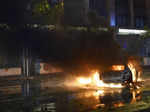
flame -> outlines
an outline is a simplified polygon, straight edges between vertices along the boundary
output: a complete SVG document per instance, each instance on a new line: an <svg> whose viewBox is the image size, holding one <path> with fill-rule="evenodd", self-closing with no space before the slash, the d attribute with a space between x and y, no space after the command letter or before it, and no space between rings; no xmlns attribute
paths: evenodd
<svg viewBox="0 0 150 112"><path fill-rule="evenodd" d="M139 82L144 80L142 78L138 78L137 81Z"/></svg>
<svg viewBox="0 0 150 112"><path fill-rule="evenodd" d="M99 90L95 92L94 91L93 95L95 98L99 100L99 96L104 96L104 90Z"/></svg>
<svg viewBox="0 0 150 112"><path fill-rule="evenodd" d="M141 72L136 70L136 68L134 64L130 62L129 64L128 62L128 66L131 71L132 75L132 80L133 82L142 81L141 74Z"/></svg>
<svg viewBox="0 0 150 112"><path fill-rule="evenodd" d="M99 79L100 75L98 72L94 73L93 78L94 76L94 78L93 82L94 80L94 84L95 82L97 86L100 87L105 87L116 88L120 88L124 87L120 84L116 84L112 83L108 84L104 83L103 81Z"/></svg>
<svg viewBox="0 0 150 112"><path fill-rule="evenodd" d="M134 90L132 93L132 97L131 104L135 103L136 101L136 92Z"/></svg>
<svg viewBox="0 0 150 112"><path fill-rule="evenodd" d="M112 70L117 71L121 71L125 69L125 66L123 65L113 65L112 68Z"/></svg>
<svg viewBox="0 0 150 112"><path fill-rule="evenodd" d="M145 81L141 78L142 72L140 70L138 73L138 77L137 81L140 82L141 81Z"/></svg>
<svg viewBox="0 0 150 112"><path fill-rule="evenodd" d="M87 78L81 77L82 78L78 78L78 82L85 85L90 84L92 82L91 78Z"/></svg>
<svg viewBox="0 0 150 112"><path fill-rule="evenodd" d="M95 92L94 95L94 96L98 96L99 98L100 95L104 95L104 90L99 90Z"/></svg>
<svg viewBox="0 0 150 112"><path fill-rule="evenodd" d="M111 83L107 84L103 82L100 78L100 74L97 72L96 72L91 76L93 77L88 78L84 78L82 77L78 78L78 82L81 84L85 85L89 84L90 85L94 85L98 87L105 87L116 88L120 88L124 87L120 84Z"/></svg>
<svg viewBox="0 0 150 112"><path fill-rule="evenodd" d="M141 90L135 90L137 91L132 91L132 99L130 103L132 104L136 102L141 99Z"/></svg>
<svg viewBox="0 0 150 112"><path fill-rule="evenodd" d="M128 66L131 71L132 75L132 81L135 82L136 82L136 70L133 64L132 63L128 63Z"/></svg>

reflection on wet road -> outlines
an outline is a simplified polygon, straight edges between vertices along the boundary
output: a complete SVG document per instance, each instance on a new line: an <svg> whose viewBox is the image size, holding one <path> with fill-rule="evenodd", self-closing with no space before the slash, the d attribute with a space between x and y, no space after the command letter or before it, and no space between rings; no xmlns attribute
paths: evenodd
<svg viewBox="0 0 150 112"><path fill-rule="evenodd" d="M92 89L75 89L73 90L61 87L51 87L52 85L43 86L43 82L39 81L35 81L25 80L26 81L22 81L20 85L5 87L0 87L0 110L3 112L92 112L93 110L112 111L116 111L122 107L128 107L125 109L128 109L129 105L135 104L144 100L141 98L146 94L145 91L141 91L140 89L136 90L134 90L127 88L115 89L105 88L96 89L98 90ZM47 81L46 84L50 84ZM50 88L47 87L50 86Z"/></svg>

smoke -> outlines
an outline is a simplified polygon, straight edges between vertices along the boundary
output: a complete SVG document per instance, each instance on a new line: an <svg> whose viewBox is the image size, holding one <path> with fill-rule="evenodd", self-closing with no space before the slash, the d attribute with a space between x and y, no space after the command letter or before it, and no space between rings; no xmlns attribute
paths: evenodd
<svg viewBox="0 0 150 112"><path fill-rule="evenodd" d="M47 63L49 63L55 67L61 69L65 72L75 73L85 72L83 73L88 72L92 70L103 70L103 71L108 69L108 67L114 64L121 64L125 62L126 61L120 47L113 38L113 33L109 32L102 31L98 33L96 32L73 31L66 31L60 32L62 31L57 31L51 32L53 31L27 30L20 30L22 31L12 32L14 33L7 32L3 32L3 34L10 34L5 36L4 35L5 41L6 40L4 44L7 49L8 47L7 52L14 54L12 55L16 55L16 54L21 56L21 48L26 47L30 48L32 52L32 58L34 59L39 58L46 62ZM11 48L10 50L8 49Z"/></svg>
<svg viewBox="0 0 150 112"><path fill-rule="evenodd" d="M78 72L88 72L92 70L104 70L108 69L108 67L114 64L118 64L122 63L122 65L125 61L125 59L123 55L120 47L115 41L113 38L113 34L110 32L104 32L96 33L88 32L90 33L84 32L74 31L76 32L66 32L55 32L48 37L47 38L43 37L44 39L42 44L40 48L41 50L39 53L41 58L47 61L54 66L58 67L62 69L66 72L73 72L71 73Z"/></svg>

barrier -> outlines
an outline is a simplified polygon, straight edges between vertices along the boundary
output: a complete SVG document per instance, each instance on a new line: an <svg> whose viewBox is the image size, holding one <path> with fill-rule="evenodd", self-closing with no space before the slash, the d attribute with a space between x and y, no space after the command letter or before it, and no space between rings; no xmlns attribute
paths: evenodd
<svg viewBox="0 0 150 112"><path fill-rule="evenodd" d="M62 70L58 68L51 65L52 64L43 63L40 63L36 64L36 65L35 69L36 73L42 74L46 74L53 73L62 72Z"/></svg>
<svg viewBox="0 0 150 112"><path fill-rule="evenodd" d="M0 76L8 76L21 75L21 68L17 67L19 68L6 68L0 69Z"/></svg>

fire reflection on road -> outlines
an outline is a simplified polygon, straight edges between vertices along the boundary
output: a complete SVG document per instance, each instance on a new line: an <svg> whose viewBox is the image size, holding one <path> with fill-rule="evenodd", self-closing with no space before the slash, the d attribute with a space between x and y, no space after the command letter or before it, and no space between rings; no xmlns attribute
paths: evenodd
<svg viewBox="0 0 150 112"><path fill-rule="evenodd" d="M91 110L99 108L108 109L121 107L125 105L126 103L130 104L131 103L135 103L137 101L141 100L141 94L140 90L132 90L125 88L123 90L121 89L106 89L93 91L88 90L75 93L71 94L66 97L70 98L68 99L69 104L67 104L69 107L70 105L73 110L66 110L69 111L73 111L74 109L79 112ZM64 107L67 105L63 106Z"/></svg>
<svg viewBox="0 0 150 112"><path fill-rule="evenodd" d="M141 98L141 91L136 89L137 90L126 88L111 88L91 89L81 89L73 91L68 91L63 89L66 89L62 87L63 91L56 91L54 90L58 88L45 88L45 89L41 87L39 82L37 82L26 81L21 85L22 89L21 88L17 91L16 92L17 95L11 95L12 91L9 95L10 96L12 97L5 97L1 96L0 98L5 98L5 102L2 103L2 100L0 100L1 105L0 108L2 110L8 111L10 110L13 112L18 111L26 112L24 111L28 110L28 112L34 112L32 111L39 112L44 112L48 111L59 112L65 111L63 112L87 112L96 109L101 109L108 110L112 108L116 108L121 107L127 104L132 104L137 102L142 99ZM8 108L3 105L9 104L11 108ZM19 106L16 111L15 109L17 103L18 107L20 104L21 106L20 108ZM3 92L3 89L0 89L0 92ZM12 88L11 88L11 90L16 90ZM21 92L22 91L22 95L20 94ZM15 92L12 93L15 94ZM6 88L9 89L10 89L10 88ZM46 91L44 90L47 89ZM18 93L19 90L19 95Z"/></svg>

